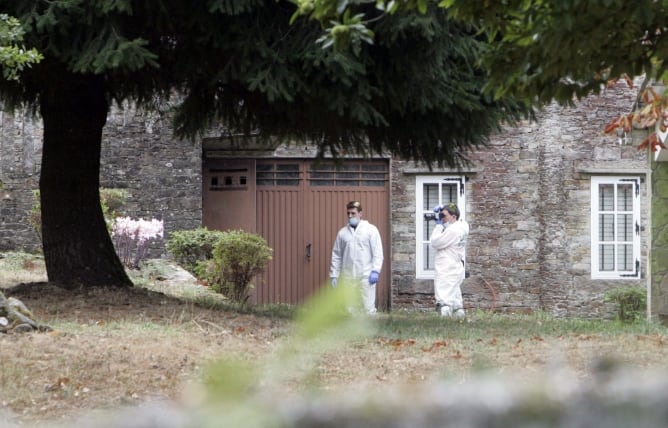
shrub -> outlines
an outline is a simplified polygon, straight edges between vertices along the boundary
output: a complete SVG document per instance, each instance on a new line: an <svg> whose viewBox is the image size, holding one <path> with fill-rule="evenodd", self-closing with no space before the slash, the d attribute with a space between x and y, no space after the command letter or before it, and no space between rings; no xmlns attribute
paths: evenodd
<svg viewBox="0 0 668 428"><path fill-rule="evenodd" d="M248 292L252 288L251 281L254 276L264 271L268 262L272 259L272 249L268 245L264 238L256 234L245 232L241 230L225 231L213 252L214 257L212 267L221 279L220 291L234 302L245 303L249 296Z"/></svg>
<svg viewBox="0 0 668 428"><path fill-rule="evenodd" d="M625 288L619 288L609 291L605 296L605 301L616 303L618 312L617 318L623 322L633 322L644 318L646 309L646 290L634 287L629 287Z"/></svg>
<svg viewBox="0 0 668 428"><path fill-rule="evenodd" d="M39 190L33 190L33 195L34 201L33 205L28 213L28 222L33 228L36 232L40 240L43 244L42 235L41 212L41 203L40 199Z"/></svg>
<svg viewBox="0 0 668 428"><path fill-rule="evenodd" d="M123 189L100 188L100 199L101 207L108 231L111 233L115 218L122 215L122 208L125 204L127 195L127 191ZM41 242L42 240L41 203L39 190L33 190L34 203L28 215L28 222L34 228Z"/></svg>
<svg viewBox="0 0 668 428"><path fill-rule="evenodd" d="M135 221L129 217L117 217L113 225L112 236L119 257L125 266L134 269L138 269L141 263L146 257L149 242L155 239L162 238L164 231L163 221L155 219L149 220L140 219Z"/></svg>
<svg viewBox="0 0 668 428"><path fill-rule="evenodd" d="M125 205L127 196L127 191L123 189L100 188L100 198L101 206L108 230L111 231L113 227L116 218L124 216L122 209Z"/></svg>
<svg viewBox="0 0 668 428"><path fill-rule="evenodd" d="M191 230L172 231L165 247L179 265L200 279L204 279L206 275L206 267L207 261L213 260L213 251L218 242L222 237L223 232L209 230L205 227L201 227Z"/></svg>

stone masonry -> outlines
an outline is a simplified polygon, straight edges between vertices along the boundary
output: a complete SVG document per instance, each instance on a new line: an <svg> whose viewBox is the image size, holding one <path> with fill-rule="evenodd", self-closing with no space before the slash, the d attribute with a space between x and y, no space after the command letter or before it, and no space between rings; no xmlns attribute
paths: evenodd
<svg viewBox="0 0 668 428"><path fill-rule="evenodd" d="M462 173L466 176L467 218L471 228L467 253L469 277L463 282L464 306L473 309L492 309L510 312L545 310L556 316L609 316L611 308L604 303L605 291L624 286L646 287L647 231L641 232L643 278L628 280L591 280L590 268L590 175L597 174L631 175L645 177L648 168L646 154L636 149L638 140L629 145L620 145L617 138L602 134L604 127L615 116L629 111L635 92L620 83L601 96L591 97L577 104L577 108L547 107L534 122L523 122L492 137L488 146L470 154L471 167L460 172L446 169L429 170L409 162L393 161L392 171L393 277L392 299L394 307L433 310L433 280L415 280L415 209L412 196L415 192L415 176L430 174L445 175ZM646 186L645 182L642 187L642 228L648 230Z"/></svg>
<svg viewBox="0 0 668 428"><path fill-rule="evenodd" d="M174 230L195 228L201 224L202 213L201 194L201 142L181 141L173 135L170 120L164 112L144 112L127 105L122 109L114 108L104 128L101 161L101 187L125 189L128 195L125 214L134 218L155 218L164 220L166 234ZM41 162L41 122L26 113L9 113L0 111L0 250L20 250L32 252L39 250L40 246L38 236L28 222L28 214L35 202L33 192L39 188L39 173ZM162 254L165 249L161 246L151 249L154 256Z"/></svg>
<svg viewBox="0 0 668 428"><path fill-rule="evenodd" d="M637 91L620 82L600 96L593 96L579 102L575 108L550 106L540 113L537 121L508 126L491 138L488 145L470 153L471 165L466 170L429 169L424 165L396 159L391 161L391 237L392 309L429 310L433 309L433 281L415 278L415 184L417 175L466 175L466 212L471 228L467 258L469 276L463 286L465 306L470 309L489 309L511 312L546 311L556 316L608 317L612 308L603 301L606 291L622 286L647 287L651 267L652 313L668 313L668 242L666 201L668 197L668 165L648 162L647 153L635 149L639 140L622 146L616 137L603 135L603 128L614 117L630 110ZM184 141L173 136L167 108L148 113L126 105L112 110L104 131L101 170L101 187L127 189L128 197L125 214L134 217L164 219L166 236L172 231L200 226L202 219L202 140ZM641 176L641 214L642 278L625 280L592 280L590 270L590 176L599 174ZM41 123L26 112L0 112L0 250L38 251L40 245L38 236L28 222L28 214L34 203L33 191L37 189L41 159ZM656 248L651 263L648 259L651 230ZM165 255L163 245L155 245L152 256ZM652 193L652 220L648 219L650 189Z"/></svg>

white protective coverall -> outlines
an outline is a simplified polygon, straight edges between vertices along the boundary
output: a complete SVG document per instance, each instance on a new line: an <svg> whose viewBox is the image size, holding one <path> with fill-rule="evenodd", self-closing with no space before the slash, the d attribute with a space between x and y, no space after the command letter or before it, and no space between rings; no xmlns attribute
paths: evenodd
<svg viewBox="0 0 668 428"><path fill-rule="evenodd" d="M434 227L430 237L431 246L436 250L435 259L435 266L434 289L436 304L440 306L448 305L453 312L463 308L463 302L461 290L461 285L465 277L465 269L464 265L466 245L469 232L469 226L467 222L460 220L446 225L438 224Z"/></svg>
<svg viewBox="0 0 668 428"><path fill-rule="evenodd" d="M377 228L366 220L361 220L355 229L350 224L340 229L336 237L332 250L330 272L330 278L339 278L338 282L345 281L359 285L365 311L370 314L375 313L376 285L368 282L372 270L380 274L383 261L383 249L380 234Z"/></svg>

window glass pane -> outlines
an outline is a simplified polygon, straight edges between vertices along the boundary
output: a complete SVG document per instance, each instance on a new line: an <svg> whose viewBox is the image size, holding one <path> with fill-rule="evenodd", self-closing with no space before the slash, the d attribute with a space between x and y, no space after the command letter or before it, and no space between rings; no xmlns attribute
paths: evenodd
<svg viewBox="0 0 668 428"><path fill-rule="evenodd" d="M363 181L363 185L368 186L372 186L381 187L385 185L385 180L384 178L381 180L370 180L368 179Z"/></svg>
<svg viewBox="0 0 668 428"><path fill-rule="evenodd" d="M639 207L639 189L640 179L631 177L592 177L592 207L594 211L592 221L592 277L604 278L640 277L639 265L640 261L640 237L636 230L640 221L638 217Z"/></svg>
<svg viewBox="0 0 668 428"><path fill-rule="evenodd" d="M367 186L382 187L386 185L388 178L388 169L386 164L379 164L357 163L349 162L341 164L328 164L320 163L311 165L310 178L310 182L312 186Z"/></svg>
<svg viewBox="0 0 668 428"><path fill-rule="evenodd" d="M423 184L423 205L422 209L425 211L429 211L439 204L439 194L438 196L439 189L439 185L433 183Z"/></svg>
<svg viewBox="0 0 668 428"><path fill-rule="evenodd" d="M338 175L337 173L336 185L339 186L359 186L359 180L356 180L358 174L354 173L339 173Z"/></svg>
<svg viewBox="0 0 668 428"><path fill-rule="evenodd" d="M283 186L298 186L299 184L299 180L297 179L280 178L276 180L276 185Z"/></svg>
<svg viewBox="0 0 668 428"><path fill-rule="evenodd" d="M423 235L425 241L428 241L430 237L431 232L436 224L435 220L431 220L427 221L426 220L423 222L423 226L422 237Z"/></svg>
<svg viewBox="0 0 668 428"><path fill-rule="evenodd" d="M262 186L272 186L274 185L273 174L269 173L258 173L257 176L256 181L257 185Z"/></svg>
<svg viewBox="0 0 668 428"><path fill-rule="evenodd" d="M633 237L633 218L632 214L620 214L618 216L618 220L617 241L632 241Z"/></svg>
<svg viewBox="0 0 668 428"><path fill-rule="evenodd" d="M619 184L617 188L618 189L617 202L617 211L632 211L633 203L633 192L634 188L633 184Z"/></svg>
<svg viewBox="0 0 668 428"><path fill-rule="evenodd" d="M614 214L599 214L599 241L614 241Z"/></svg>
<svg viewBox="0 0 668 428"><path fill-rule="evenodd" d="M434 262L435 252L429 243L425 243L423 246L423 270L434 270Z"/></svg>
<svg viewBox="0 0 668 428"><path fill-rule="evenodd" d="M447 184L442 187L442 205L446 205L452 202L456 204L458 199L457 196L457 186L454 184Z"/></svg>
<svg viewBox="0 0 668 428"><path fill-rule="evenodd" d="M283 186L299 186L299 164L278 164L276 167L276 184Z"/></svg>
<svg viewBox="0 0 668 428"><path fill-rule="evenodd" d="M614 245L608 244L600 244L599 247L599 271L615 271L614 260L615 262L614 253Z"/></svg>
<svg viewBox="0 0 668 428"><path fill-rule="evenodd" d="M622 244L617 246L618 250L618 257L617 261L618 265L618 270L623 271L634 271L633 248L632 244Z"/></svg>
<svg viewBox="0 0 668 428"><path fill-rule="evenodd" d="M614 210L614 184L599 184L599 211L610 211Z"/></svg>
<svg viewBox="0 0 668 428"><path fill-rule="evenodd" d="M311 164L311 171L334 171L335 169L335 165L330 163L319 163L315 164Z"/></svg>
<svg viewBox="0 0 668 428"><path fill-rule="evenodd" d="M274 186L273 173L274 164L258 164L256 167L256 184L259 186Z"/></svg>
<svg viewBox="0 0 668 428"><path fill-rule="evenodd" d="M310 178L310 182L311 186L330 186L334 185L334 164L329 164L320 163L311 165Z"/></svg>
<svg viewBox="0 0 668 428"><path fill-rule="evenodd" d="M299 164L274 164L268 163L266 164L258 164L256 168L256 183L260 186L271 186L275 185L288 186L299 186L300 168Z"/></svg>
<svg viewBox="0 0 668 428"><path fill-rule="evenodd" d="M332 186L334 183L334 173L318 172L312 172L311 175L311 181L310 179L311 186Z"/></svg>
<svg viewBox="0 0 668 428"><path fill-rule="evenodd" d="M387 178L387 171L386 164L362 164L362 184L368 186L384 186Z"/></svg>
<svg viewBox="0 0 668 428"><path fill-rule="evenodd" d="M362 171L365 172L385 172L387 171L386 166L386 164L382 163L378 163L376 164L362 164Z"/></svg>

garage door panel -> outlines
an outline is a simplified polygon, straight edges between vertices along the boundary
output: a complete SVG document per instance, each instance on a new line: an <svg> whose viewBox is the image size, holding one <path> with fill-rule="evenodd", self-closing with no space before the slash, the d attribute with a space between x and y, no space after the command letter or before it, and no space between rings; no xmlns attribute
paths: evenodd
<svg viewBox="0 0 668 428"><path fill-rule="evenodd" d="M257 216L259 234L266 239L268 244L273 250L273 256L265 272L260 276L255 291L255 302L260 303L285 303L294 304L301 303L300 286L303 281L303 267L306 254L303 243L304 229L301 221L302 217L303 193L298 190L257 190Z"/></svg>
<svg viewBox="0 0 668 428"><path fill-rule="evenodd" d="M332 247L337 231L347 223L346 205L350 200L358 200L364 205L364 217L379 228L383 242L385 259L381 281L377 289L379 310L389 309L390 272L389 209L389 161L374 161L346 160L339 164L316 163L311 160L281 159L249 160L226 161L226 165L245 164L255 173L248 181L247 189L253 189L252 200L255 210L240 215L234 202L239 198L227 199L224 212L235 217L221 216L221 207L202 214L213 225L244 225L243 230L258 232L273 249L273 258L264 273L256 277L250 301L257 303L277 303L300 304L328 286ZM205 187L205 191L224 193L216 189ZM204 208L216 206L208 203Z"/></svg>

